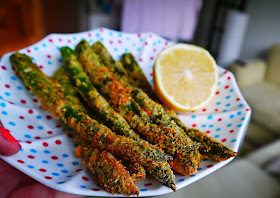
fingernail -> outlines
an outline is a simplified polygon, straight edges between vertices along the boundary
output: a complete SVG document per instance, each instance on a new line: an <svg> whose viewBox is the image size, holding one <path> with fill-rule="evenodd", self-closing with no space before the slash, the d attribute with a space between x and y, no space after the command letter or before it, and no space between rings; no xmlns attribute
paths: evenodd
<svg viewBox="0 0 280 198"><path fill-rule="evenodd" d="M15 143L19 145L21 148L21 146L17 140L8 132L8 130L3 127L0 127L0 130L4 137L11 142Z"/></svg>

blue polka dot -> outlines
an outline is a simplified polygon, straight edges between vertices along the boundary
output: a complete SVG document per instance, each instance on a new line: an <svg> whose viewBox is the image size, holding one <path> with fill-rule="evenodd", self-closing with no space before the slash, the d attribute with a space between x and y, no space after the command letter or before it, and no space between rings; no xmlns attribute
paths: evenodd
<svg viewBox="0 0 280 198"><path fill-rule="evenodd" d="M143 38L140 38L140 42L143 42Z"/></svg>
<svg viewBox="0 0 280 198"><path fill-rule="evenodd" d="M181 182L185 180L186 179L180 179L177 181Z"/></svg>
<svg viewBox="0 0 280 198"><path fill-rule="evenodd" d="M237 124L237 127L241 127L242 125L243 124L239 124L238 126Z"/></svg>
<svg viewBox="0 0 280 198"><path fill-rule="evenodd" d="M221 103L222 102L217 102L216 105L220 105Z"/></svg>
<svg viewBox="0 0 280 198"><path fill-rule="evenodd" d="M2 111L3 116L4 115L8 115L9 114L5 111Z"/></svg>
<svg viewBox="0 0 280 198"><path fill-rule="evenodd" d="M116 48L114 48L114 51L118 51L118 49Z"/></svg>
<svg viewBox="0 0 280 198"><path fill-rule="evenodd" d="M96 37L99 37L101 35L98 33L96 33Z"/></svg>
<svg viewBox="0 0 280 198"><path fill-rule="evenodd" d="M243 107L243 104L239 104L239 107Z"/></svg>
<svg viewBox="0 0 280 198"><path fill-rule="evenodd" d="M37 127L39 130L43 130L45 128L43 126L39 126Z"/></svg>
<svg viewBox="0 0 280 198"><path fill-rule="evenodd" d="M224 98L229 99L230 99L231 96L227 96Z"/></svg>
<svg viewBox="0 0 280 198"><path fill-rule="evenodd" d="M131 45L135 47L137 45L134 43Z"/></svg>
<svg viewBox="0 0 280 198"><path fill-rule="evenodd" d="M61 170L62 173L68 173L68 170Z"/></svg>
<svg viewBox="0 0 280 198"><path fill-rule="evenodd" d="M70 155L66 154L61 155L66 158L69 157L69 156Z"/></svg>
<svg viewBox="0 0 280 198"><path fill-rule="evenodd" d="M148 191L148 189L141 189L139 190L143 192Z"/></svg>
<svg viewBox="0 0 280 198"><path fill-rule="evenodd" d="M21 151L23 151L22 147L20 150Z"/></svg>
<svg viewBox="0 0 280 198"><path fill-rule="evenodd" d="M12 95L8 92L3 93L7 96L8 96Z"/></svg>
<svg viewBox="0 0 280 198"><path fill-rule="evenodd" d="M230 89L229 92L233 92L234 90L235 89Z"/></svg>
<svg viewBox="0 0 280 198"><path fill-rule="evenodd" d="M137 48L137 51L141 51L141 48Z"/></svg>
<svg viewBox="0 0 280 198"><path fill-rule="evenodd" d="M50 152L49 150L44 150L43 152L47 154L51 153Z"/></svg>
<svg viewBox="0 0 280 198"><path fill-rule="evenodd" d="M48 164L48 161L46 160L42 160L42 163L47 164Z"/></svg>
<svg viewBox="0 0 280 198"><path fill-rule="evenodd" d="M234 139L232 140L230 141L232 142L236 142L238 140Z"/></svg>
<svg viewBox="0 0 280 198"><path fill-rule="evenodd" d="M198 171L202 170L204 168L197 168Z"/></svg>
<svg viewBox="0 0 280 198"><path fill-rule="evenodd" d="M122 34L120 33L117 35L120 37L122 37Z"/></svg>
<svg viewBox="0 0 280 198"><path fill-rule="evenodd" d="M59 163L58 162L57 166L61 167L65 166L63 164Z"/></svg>
<svg viewBox="0 0 280 198"><path fill-rule="evenodd" d="M217 128L216 131L220 131L221 129L222 128Z"/></svg>
<svg viewBox="0 0 280 198"><path fill-rule="evenodd" d="M193 119L197 117L194 115L190 117L193 118Z"/></svg>
<svg viewBox="0 0 280 198"><path fill-rule="evenodd" d="M52 172L52 175L57 176L61 175L59 174L54 172L53 174Z"/></svg>
<svg viewBox="0 0 280 198"><path fill-rule="evenodd" d="M79 162L72 162L72 163L74 166L79 164Z"/></svg>
<svg viewBox="0 0 280 198"><path fill-rule="evenodd" d="M231 118L231 119L235 117L234 116L233 114L228 117Z"/></svg>
<svg viewBox="0 0 280 198"><path fill-rule="evenodd" d="M57 184L62 184L66 182L62 181L61 182L57 182Z"/></svg>
<svg viewBox="0 0 280 198"><path fill-rule="evenodd" d="M161 40L158 40L158 43L161 43Z"/></svg>
<svg viewBox="0 0 280 198"><path fill-rule="evenodd" d="M130 39L130 37L125 38L129 41Z"/></svg>
<svg viewBox="0 0 280 198"><path fill-rule="evenodd" d="M34 47L35 50L38 51L38 47Z"/></svg>
<svg viewBox="0 0 280 198"><path fill-rule="evenodd" d="M37 153L37 150L33 149L30 149L30 152L35 153Z"/></svg>
<svg viewBox="0 0 280 198"><path fill-rule="evenodd" d="M1 107L6 107L6 104L2 102L0 103Z"/></svg>
<svg viewBox="0 0 280 198"><path fill-rule="evenodd" d="M3 99L2 95L1 97L0 95L0 99Z"/></svg>
<svg viewBox="0 0 280 198"><path fill-rule="evenodd" d="M228 103L224 106L228 107L232 104Z"/></svg>
<svg viewBox="0 0 280 198"><path fill-rule="evenodd" d="M195 177L197 175L190 175L190 177Z"/></svg>
<svg viewBox="0 0 280 198"><path fill-rule="evenodd" d="M11 76L11 79L15 81L18 79L14 76Z"/></svg>
<svg viewBox="0 0 280 198"><path fill-rule="evenodd" d="M32 62L34 63L35 62L35 58L32 58Z"/></svg>
<svg viewBox="0 0 280 198"><path fill-rule="evenodd" d="M156 42L154 42L153 45L156 46Z"/></svg>
<svg viewBox="0 0 280 198"><path fill-rule="evenodd" d="M227 127L231 127L232 125L233 124L228 124Z"/></svg>
<svg viewBox="0 0 280 198"><path fill-rule="evenodd" d="M68 178L73 177L73 175L69 175L67 176Z"/></svg>
<svg viewBox="0 0 280 198"><path fill-rule="evenodd" d="M229 110L224 110L221 112L227 112Z"/></svg>
<svg viewBox="0 0 280 198"><path fill-rule="evenodd" d="M245 117L241 118L241 121L244 121L245 119Z"/></svg>
<svg viewBox="0 0 280 198"><path fill-rule="evenodd" d="M63 62L63 61L60 57L58 60L59 62Z"/></svg>
<svg viewBox="0 0 280 198"><path fill-rule="evenodd" d="M207 158L203 158L205 159L202 159L202 161L207 161Z"/></svg>
<svg viewBox="0 0 280 198"><path fill-rule="evenodd" d="M104 38L99 39L102 41L104 41Z"/></svg>
<svg viewBox="0 0 280 198"><path fill-rule="evenodd" d="M73 37L73 40L76 40L76 37Z"/></svg>
<svg viewBox="0 0 280 198"><path fill-rule="evenodd" d="M221 83L222 82L218 82L218 87Z"/></svg>
<svg viewBox="0 0 280 198"><path fill-rule="evenodd" d="M213 137L217 138L221 135L216 135Z"/></svg>
<svg viewBox="0 0 280 198"><path fill-rule="evenodd" d="M11 126L15 126L17 125L13 122L9 122L9 123Z"/></svg>
<svg viewBox="0 0 280 198"><path fill-rule="evenodd" d="M48 64L51 65L53 63L50 61L48 61Z"/></svg>
<svg viewBox="0 0 280 198"><path fill-rule="evenodd" d="M242 113L243 112L239 111L238 110L237 115L241 115Z"/></svg>
<svg viewBox="0 0 280 198"><path fill-rule="evenodd" d="M212 124L208 126L210 127L211 128L215 125Z"/></svg>
<svg viewBox="0 0 280 198"><path fill-rule="evenodd" d="M29 138L31 138L31 136L27 134L25 134L24 137Z"/></svg>
<svg viewBox="0 0 280 198"><path fill-rule="evenodd" d="M48 46L44 43L41 45L44 47Z"/></svg>
<svg viewBox="0 0 280 198"><path fill-rule="evenodd" d="M111 36L114 34L111 32L108 34Z"/></svg>
<svg viewBox="0 0 280 198"><path fill-rule="evenodd" d="M84 185L80 186L82 188L86 188L86 186L82 186Z"/></svg>
<svg viewBox="0 0 280 198"><path fill-rule="evenodd" d="M208 119L212 119L214 117L211 115L206 118Z"/></svg>
<svg viewBox="0 0 280 198"><path fill-rule="evenodd" d="M121 55L118 55L118 58L121 59Z"/></svg>
<svg viewBox="0 0 280 198"><path fill-rule="evenodd" d="M206 125L204 124L202 125L200 126L202 127L206 127Z"/></svg>
<svg viewBox="0 0 280 198"><path fill-rule="evenodd" d="M36 119L42 119L42 116L38 115L37 114Z"/></svg>
<svg viewBox="0 0 280 198"><path fill-rule="evenodd" d="M34 167L35 166L29 165L26 167L33 169Z"/></svg>
<svg viewBox="0 0 280 198"><path fill-rule="evenodd" d="M92 43L93 43L93 39L90 39L89 42Z"/></svg>
<svg viewBox="0 0 280 198"><path fill-rule="evenodd" d="M128 50L129 49L125 48L125 52L128 52Z"/></svg>
<svg viewBox="0 0 280 198"><path fill-rule="evenodd" d="M20 86L17 86L18 91L19 90L23 90L24 89Z"/></svg>

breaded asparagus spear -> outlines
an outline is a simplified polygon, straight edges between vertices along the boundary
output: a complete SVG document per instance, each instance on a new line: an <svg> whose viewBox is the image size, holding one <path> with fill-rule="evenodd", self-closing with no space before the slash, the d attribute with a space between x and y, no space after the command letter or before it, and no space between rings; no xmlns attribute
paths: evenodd
<svg viewBox="0 0 280 198"><path fill-rule="evenodd" d="M225 145L204 133L194 128L189 128L184 125L173 110L169 110L165 108L167 114L161 112L161 116L167 117L167 115L174 121L177 125L181 127L188 136L193 140L197 142L201 143L200 152L205 155L205 154L214 159L218 161L226 160L232 157L236 156L236 152L233 151ZM156 101L158 100L153 90L137 62L135 60L132 54L128 53L129 54L123 54L121 59L122 63L128 74L132 77L136 84L146 92L148 96L152 98ZM166 120L167 123L171 123L173 125L170 120ZM146 96L144 97L141 98L146 98ZM108 55L105 56L108 57Z"/></svg>
<svg viewBox="0 0 280 198"><path fill-rule="evenodd" d="M187 152L192 152L198 148L191 141L181 134L172 129L168 129L152 124L147 116L145 116L145 112L142 112L140 117L135 110L137 106L130 96L131 92L131 87L124 87L123 83L115 80L110 68L104 66L99 58L93 51L86 41L81 41L76 48L77 53L78 51L79 58L83 65L85 70L87 71L92 82L95 86L99 88L100 92L108 98L110 103L130 124L132 128L142 135L149 141L157 144L168 153L176 157L172 164L177 164L173 166L174 170L185 175L192 174L195 172L199 164L199 160L195 160L195 158L199 158L200 154L196 152L191 154Z"/></svg>
<svg viewBox="0 0 280 198"><path fill-rule="evenodd" d="M27 86L30 88L31 92L37 96L43 108L51 113L51 115L62 120L66 124L77 132L82 137L90 141L92 146L98 148L99 150L111 152L113 155L118 156L132 162L136 162L142 165L154 176L162 181L173 190L175 190L175 177L167 161L163 160L159 160L154 149L150 147L150 145L134 141L133 139L118 135L117 135L104 125L101 125L86 114L73 108L66 100L64 100L52 83L42 72L37 65L33 63L31 58L22 54L17 53L10 56L10 60L16 71L21 77Z"/></svg>

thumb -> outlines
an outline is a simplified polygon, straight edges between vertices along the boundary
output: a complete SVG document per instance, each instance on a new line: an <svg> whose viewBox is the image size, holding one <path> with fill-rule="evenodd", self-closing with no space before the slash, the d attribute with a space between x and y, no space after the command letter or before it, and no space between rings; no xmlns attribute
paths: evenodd
<svg viewBox="0 0 280 198"><path fill-rule="evenodd" d="M0 120L0 154L3 155L13 155L17 153L21 148L21 146L15 138L10 134L8 130L4 128Z"/></svg>
<svg viewBox="0 0 280 198"><path fill-rule="evenodd" d="M12 192L8 197L9 198L26 198L24 197L33 198L39 198L37 197L44 198L80 198L84 196L78 195L70 194L62 192L57 191L50 188L40 183L36 183L19 189Z"/></svg>

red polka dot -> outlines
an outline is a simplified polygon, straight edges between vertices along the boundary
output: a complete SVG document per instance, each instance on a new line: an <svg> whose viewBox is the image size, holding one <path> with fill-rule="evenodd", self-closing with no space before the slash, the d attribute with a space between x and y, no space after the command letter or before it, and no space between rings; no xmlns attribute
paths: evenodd
<svg viewBox="0 0 280 198"><path fill-rule="evenodd" d="M27 49L27 52L30 53L32 51L29 49Z"/></svg>
<svg viewBox="0 0 280 198"><path fill-rule="evenodd" d="M226 78L229 80L232 78L230 76Z"/></svg>
<svg viewBox="0 0 280 198"><path fill-rule="evenodd" d="M12 102L8 102L13 105L15 103Z"/></svg>
<svg viewBox="0 0 280 198"><path fill-rule="evenodd" d="M230 130L230 133L233 133L234 131L235 130Z"/></svg>
<svg viewBox="0 0 280 198"><path fill-rule="evenodd" d="M196 124L192 124L192 127L196 127L197 125Z"/></svg>
<svg viewBox="0 0 280 198"><path fill-rule="evenodd" d="M99 191L101 189L97 188L92 188L93 191Z"/></svg>
<svg viewBox="0 0 280 198"><path fill-rule="evenodd" d="M55 142L58 146L59 144L60 146L61 142L60 140L56 140Z"/></svg>
<svg viewBox="0 0 280 198"><path fill-rule="evenodd" d="M168 45L168 42L166 40L165 45Z"/></svg>
<svg viewBox="0 0 280 198"><path fill-rule="evenodd" d="M145 45L148 45L148 42L145 42Z"/></svg>
<svg viewBox="0 0 280 198"><path fill-rule="evenodd" d="M52 156L51 159L56 160L59 158L56 156Z"/></svg>
<svg viewBox="0 0 280 198"><path fill-rule="evenodd" d="M38 67L41 69L43 69L43 66L41 65Z"/></svg>
<svg viewBox="0 0 280 198"><path fill-rule="evenodd" d="M53 118L49 115L47 115L46 118L47 119L49 120Z"/></svg>
<svg viewBox="0 0 280 198"><path fill-rule="evenodd" d="M45 179L49 179L49 180L53 178L49 176L45 176Z"/></svg>
<svg viewBox="0 0 280 198"><path fill-rule="evenodd" d="M28 110L29 115L30 114L33 114L33 110L29 109L31 110Z"/></svg>
<svg viewBox="0 0 280 198"><path fill-rule="evenodd" d="M156 52L156 49L154 47L153 51Z"/></svg>
<svg viewBox="0 0 280 198"><path fill-rule="evenodd" d="M250 109L246 109L246 111L250 111Z"/></svg>
<svg viewBox="0 0 280 198"><path fill-rule="evenodd" d="M71 43L71 40L67 40L68 43Z"/></svg>
<svg viewBox="0 0 280 198"><path fill-rule="evenodd" d="M23 116L19 116L20 119L24 119L24 117Z"/></svg>
<svg viewBox="0 0 280 198"><path fill-rule="evenodd" d="M88 36L91 37L92 36L91 33L88 33Z"/></svg>
<svg viewBox="0 0 280 198"><path fill-rule="evenodd" d="M222 139L221 142L226 142L227 139Z"/></svg>
<svg viewBox="0 0 280 198"><path fill-rule="evenodd" d="M219 118L218 120L219 122L222 121L222 118Z"/></svg>
<svg viewBox="0 0 280 198"><path fill-rule="evenodd" d="M103 32L103 28L100 28L100 32Z"/></svg>
<svg viewBox="0 0 280 198"><path fill-rule="evenodd" d="M201 111L205 111L204 112L208 109L204 109Z"/></svg>
<svg viewBox="0 0 280 198"><path fill-rule="evenodd" d="M215 109L215 111L218 111L218 109Z"/></svg>
<svg viewBox="0 0 280 198"><path fill-rule="evenodd" d="M113 41L109 41L110 44L113 44Z"/></svg>
<svg viewBox="0 0 280 198"><path fill-rule="evenodd" d="M35 136L35 139L41 139L41 137L37 136Z"/></svg>
<svg viewBox="0 0 280 198"><path fill-rule="evenodd" d="M227 89L229 88L229 87L228 85L223 88Z"/></svg>
<svg viewBox="0 0 280 198"><path fill-rule="evenodd" d="M19 101L24 104L26 104L26 101L24 100Z"/></svg>
<svg viewBox="0 0 280 198"><path fill-rule="evenodd" d="M11 67L14 72L15 70L14 66L13 65L12 67Z"/></svg>
<svg viewBox="0 0 280 198"><path fill-rule="evenodd" d="M48 134L52 134L54 132L50 131L47 131Z"/></svg>
<svg viewBox="0 0 280 198"><path fill-rule="evenodd" d="M10 88L10 85L6 84L5 86L6 88Z"/></svg>
<svg viewBox="0 0 280 198"><path fill-rule="evenodd" d="M137 34L137 35L140 39L141 35L141 34Z"/></svg>
<svg viewBox="0 0 280 198"><path fill-rule="evenodd" d="M217 90L216 95L219 95L220 92L218 91Z"/></svg>
<svg viewBox="0 0 280 198"><path fill-rule="evenodd" d="M53 42L53 40L51 39L49 39L49 42Z"/></svg>
<svg viewBox="0 0 280 198"><path fill-rule="evenodd" d="M56 128L61 128L61 125L56 125Z"/></svg>
<svg viewBox="0 0 280 198"><path fill-rule="evenodd" d="M82 171L82 169L77 169L76 172L78 172Z"/></svg>
<svg viewBox="0 0 280 198"><path fill-rule="evenodd" d="M5 66L1 66L2 69L5 70L6 70L6 67Z"/></svg>
<svg viewBox="0 0 280 198"><path fill-rule="evenodd" d="M152 183L145 183L147 184L143 184L146 186L152 186Z"/></svg>
<svg viewBox="0 0 280 198"><path fill-rule="evenodd" d="M26 141L27 144L31 144L33 142L29 141Z"/></svg>
<svg viewBox="0 0 280 198"><path fill-rule="evenodd" d="M210 131L206 131L206 133L210 133Z"/></svg>
<svg viewBox="0 0 280 198"><path fill-rule="evenodd" d="M43 142L43 146L46 147L48 147L48 143L47 142Z"/></svg>
<svg viewBox="0 0 280 198"><path fill-rule="evenodd" d="M71 139L73 138L73 134L69 134L71 133L67 134L67 137Z"/></svg>
<svg viewBox="0 0 280 198"><path fill-rule="evenodd" d="M152 34L150 34L149 37L152 38Z"/></svg>
<svg viewBox="0 0 280 198"><path fill-rule="evenodd" d="M36 103L39 101L37 99L33 99L33 102Z"/></svg>
<svg viewBox="0 0 280 198"><path fill-rule="evenodd" d="M28 158L32 159L36 158L34 156L30 155L28 155Z"/></svg>
<svg viewBox="0 0 280 198"><path fill-rule="evenodd" d="M123 42L120 40L117 42L120 44Z"/></svg>
<svg viewBox="0 0 280 198"><path fill-rule="evenodd" d="M150 73L150 76L153 76L153 73Z"/></svg>
<svg viewBox="0 0 280 198"><path fill-rule="evenodd" d="M237 98L236 101L239 101L240 99L241 98Z"/></svg>
<svg viewBox="0 0 280 198"><path fill-rule="evenodd" d="M153 58L155 57L150 57L151 60L155 59Z"/></svg>
<svg viewBox="0 0 280 198"><path fill-rule="evenodd" d="M39 169L39 171L44 172L46 172L46 169Z"/></svg>
<svg viewBox="0 0 280 198"><path fill-rule="evenodd" d="M20 163L24 163L24 161L20 160L16 160Z"/></svg>
<svg viewBox="0 0 280 198"><path fill-rule="evenodd" d="M62 39L61 38L58 39L61 43Z"/></svg>
<svg viewBox="0 0 280 198"><path fill-rule="evenodd" d="M138 60L141 62L144 60L141 58Z"/></svg>
<svg viewBox="0 0 280 198"><path fill-rule="evenodd" d="M83 176L82 178L84 181L88 181L89 179L87 177Z"/></svg>
<svg viewBox="0 0 280 198"><path fill-rule="evenodd" d="M50 56L48 53L47 58L51 58L51 54Z"/></svg>
<svg viewBox="0 0 280 198"><path fill-rule="evenodd" d="M212 168L214 166L211 164L206 167L208 168Z"/></svg>
<svg viewBox="0 0 280 198"><path fill-rule="evenodd" d="M225 74L229 71L225 70L227 71L224 71L224 75Z"/></svg>
<svg viewBox="0 0 280 198"><path fill-rule="evenodd" d="M30 129L31 129L35 128L31 125L28 125L29 130Z"/></svg>

